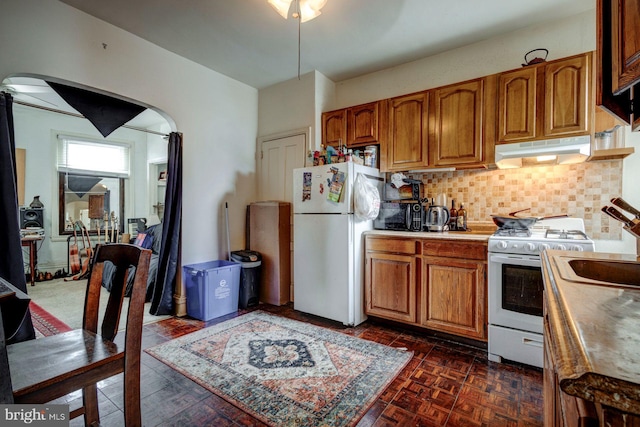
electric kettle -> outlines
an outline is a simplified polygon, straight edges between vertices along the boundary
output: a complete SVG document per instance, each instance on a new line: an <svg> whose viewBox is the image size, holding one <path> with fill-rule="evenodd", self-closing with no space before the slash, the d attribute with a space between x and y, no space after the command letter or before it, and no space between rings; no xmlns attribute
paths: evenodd
<svg viewBox="0 0 640 427"><path fill-rule="evenodd" d="M441 232L445 230L450 218L450 214L448 209L443 206L432 205L428 207L426 214L425 224L427 231Z"/></svg>

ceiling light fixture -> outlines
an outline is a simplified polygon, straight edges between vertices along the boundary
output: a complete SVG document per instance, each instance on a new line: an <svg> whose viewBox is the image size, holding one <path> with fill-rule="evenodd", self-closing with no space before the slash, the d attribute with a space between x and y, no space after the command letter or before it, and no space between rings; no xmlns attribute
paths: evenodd
<svg viewBox="0 0 640 427"><path fill-rule="evenodd" d="M292 9L291 15L293 18L298 20L298 80L300 80L300 75L301 41L300 32L301 24L317 17L321 14L320 9L326 4L327 0L266 0L283 18L288 19L290 9Z"/></svg>
<svg viewBox="0 0 640 427"><path fill-rule="evenodd" d="M291 13L292 18L299 19L303 23L313 19L317 17L321 14L320 9L326 4L327 0L267 0L268 2L283 18L288 19L289 13L292 3L293 3L295 7Z"/></svg>

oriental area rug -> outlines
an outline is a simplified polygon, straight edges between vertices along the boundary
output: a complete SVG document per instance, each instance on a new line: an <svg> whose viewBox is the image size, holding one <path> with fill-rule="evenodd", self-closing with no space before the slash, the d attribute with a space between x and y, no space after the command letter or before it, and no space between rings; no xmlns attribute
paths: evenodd
<svg viewBox="0 0 640 427"><path fill-rule="evenodd" d="M70 327L50 313L32 301L31 300L29 307L34 328L36 334L36 338L54 335L65 332L70 331Z"/></svg>
<svg viewBox="0 0 640 427"><path fill-rule="evenodd" d="M262 312L255 311L145 350L151 355L258 419L272 426L354 426L377 398L394 379L411 358L413 353L357 338L324 328Z"/></svg>

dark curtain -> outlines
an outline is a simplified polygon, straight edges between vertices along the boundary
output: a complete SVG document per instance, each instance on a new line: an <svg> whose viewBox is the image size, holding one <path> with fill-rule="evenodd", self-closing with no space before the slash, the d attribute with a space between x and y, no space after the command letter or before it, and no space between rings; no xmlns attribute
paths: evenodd
<svg viewBox="0 0 640 427"><path fill-rule="evenodd" d="M27 293L21 242L17 193L14 128L12 111L13 99L10 94L2 92L0 96L0 255L0 276L12 285L23 292ZM30 314L28 308L11 306L7 307L3 306L3 322L6 333L7 343L24 341L36 338Z"/></svg>
<svg viewBox="0 0 640 427"><path fill-rule="evenodd" d="M47 84L67 102L71 106L88 119L105 138L114 131L122 126L146 109L145 107L105 95L97 93L87 90L47 81Z"/></svg>
<svg viewBox="0 0 640 427"><path fill-rule="evenodd" d="M173 132L169 136L168 153L167 185L165 199L165 209L163 218L162 239L163 244L159 253L157 277L152 293L150 314L157 315L173 314L173 296L176 283L177 270L179 266L179 257L181 225L182 181L182 133Z"/></svg>

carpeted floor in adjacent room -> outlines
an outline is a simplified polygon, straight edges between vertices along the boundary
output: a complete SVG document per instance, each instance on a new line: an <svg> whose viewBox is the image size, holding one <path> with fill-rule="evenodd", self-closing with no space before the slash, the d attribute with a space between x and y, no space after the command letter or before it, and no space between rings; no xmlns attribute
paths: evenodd
<svg viewBox="0 0 640 427"><path fill-rule="evenodd" d="M82 326L84 303L87 281L86 279L77 281L65 281L63 278L46 281L36 282L35 286L27 285L27 292L31 299L41 307L61 321L68 325L72 329L76 329ZM149 311L151 303L146 303L144 311L144 324L154 323L172 316L162 316L149 315ZM106 289L102 289L101 296L101 310L105 306L109 295ZM128 304L124 303L121 319L125 319ZM101 314L98 321L102 320Z"/></svg>

